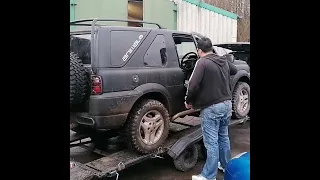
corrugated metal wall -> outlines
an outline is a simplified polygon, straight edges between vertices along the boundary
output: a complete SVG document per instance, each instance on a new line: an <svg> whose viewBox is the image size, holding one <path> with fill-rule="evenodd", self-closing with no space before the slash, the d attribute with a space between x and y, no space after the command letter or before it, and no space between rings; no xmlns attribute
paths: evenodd
<svg viewBox="0 0 320 180"><path fill-rule="evenodd" d="M177 29L181 31L190 32L197 32L209 37L212 41L214 43L237 42L237 15L233 13L227 11L205 3L198 0L174 0L178 5L178 16L177 20L178 22Z"/></svg>

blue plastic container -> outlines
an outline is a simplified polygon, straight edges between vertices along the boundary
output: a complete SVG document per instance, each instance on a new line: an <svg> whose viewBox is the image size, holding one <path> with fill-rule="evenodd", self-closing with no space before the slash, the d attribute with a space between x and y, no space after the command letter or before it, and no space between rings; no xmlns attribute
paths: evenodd
<svg viewBox="0 0 320 180"><path fill-rule="evenodd" d="M224 180L250 180L250 152L246 152L237 156L231 160L228 164L224 174Z"/></svg>

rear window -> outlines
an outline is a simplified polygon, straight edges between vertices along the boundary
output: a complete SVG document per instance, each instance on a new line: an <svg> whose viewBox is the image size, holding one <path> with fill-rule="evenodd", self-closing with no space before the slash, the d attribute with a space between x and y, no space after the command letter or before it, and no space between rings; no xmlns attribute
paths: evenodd
<svg viewBox="0 0 320 180"><path fill-rule="evenodd" d="M128 61L138 48L146 34L146 31L132 31L118 30L114 30L116 31L111 31L111 65L114 66L121 66L125 64Z"/></svg>
<svg viewBox="0 0 320 180"><path fill-rule="evenodd" d="M71 51L77 54L84 64L91 64L91 34L85 34L81 35L70 35L70 51Z"/></svg>

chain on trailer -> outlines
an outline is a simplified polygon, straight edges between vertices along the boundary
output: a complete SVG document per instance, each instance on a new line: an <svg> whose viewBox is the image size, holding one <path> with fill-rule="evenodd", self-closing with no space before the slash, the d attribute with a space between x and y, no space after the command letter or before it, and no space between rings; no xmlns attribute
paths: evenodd
<svg viewBox="0 0 320 180"><path fill-rule="evenodd" d="M123 162L119 162L117 170L115 170L111 172L106 175L108 177L112 177L116 176L116 180L118 180L119 176L119 171L121 171L125 169L126 167L124 163ZM157 151L150 156L151 159L155 158L164 159L164 157L158 155L158 154L162 154L166 151L161 147L160 147L156 150ZM102 178L101 176L100 178Z"/></svg>
<svg viewBox="0 0 320 180"><path fill-rule="evenodd" d="M108 178L116 176L116 179L114 180L118 180L119 176L119 175L118 171L115 170L107 174L107 177L110 177Z"/></svg>
<svg viewBox="0 0 320 180"><path fill-rule="evenodd" d="M106 177L110 177L108 178L116 176L116 180L118 180L119 176L119 172L117 171L120 171L124 169L125 169L125 164L122 162L121 162L116 166L118 166L117 170L115 170L111 172L107 173ZM100 178L102 178L101 176Z"/></svg>
<svg viewBox="0 0 320 180"><path fill-rule="evenodd" d="M154 159L155 158L164 159L164 157L158 155L161 154L165 153L165 150L161 147L159 147L156 152L151 155L151 158Z"/></svg>

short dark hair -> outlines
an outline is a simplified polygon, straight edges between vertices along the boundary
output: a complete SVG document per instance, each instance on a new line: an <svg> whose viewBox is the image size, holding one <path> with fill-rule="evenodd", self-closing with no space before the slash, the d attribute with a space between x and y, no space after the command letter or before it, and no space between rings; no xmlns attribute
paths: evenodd
<svg viewBox="0 0 320 180"><path fill-rule="evenodd" d="M212 52L213 50L213 48L212 43L210 39L206 37L199 39L198 42L198 49L200 49L205 53Z"/></svg>

